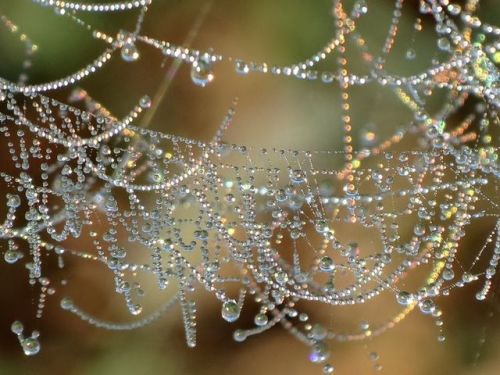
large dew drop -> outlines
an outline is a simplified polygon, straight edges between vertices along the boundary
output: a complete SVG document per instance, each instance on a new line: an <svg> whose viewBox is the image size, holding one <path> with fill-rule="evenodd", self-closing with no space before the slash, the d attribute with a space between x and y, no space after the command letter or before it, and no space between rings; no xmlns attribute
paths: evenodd
<svg viewBox="0 0 500 375"><path fill-rule="evenodd" d="M25 355L30 356L31 356L35 355L39 353L41 347L40 343L37 338L33 337L29 337L22 340L21 341L21 345Z"/></svg>
<svg viewBox="0 0 500 375"><path fill-rule="evenodd" d="M229 322L233 322L237 320L239 318L240 314L240 308L238 304L235 300L228 300L223 303L221 313L223 319Z"/></svg>
<svg viewBox="0 0 500 375"><path fill-rule="evenodd" d="M129 62L133 62L137 60L140 56L139 52L137 48L134 43L130 42L125 42L127 43L124 43L121 49L121 56L124 61Z"/></svg>
<svg viewBox="0 0 500 375"><path fill-rule="evenodd" d="M413 295L408 292L404 291L400 291L397 295L396 298L397 302L401 305L403 306L407 306L411 304L414 300L414 299Z"/></svg>
<svg viewBox="0 0 500 375"><path fill-rule="evenodd" d="M205 87L208 83L212 82L214 78L212 61L209 55L204 55L197 60L193 62L191 72L191 78L194 84L201 87Z"/></svg>

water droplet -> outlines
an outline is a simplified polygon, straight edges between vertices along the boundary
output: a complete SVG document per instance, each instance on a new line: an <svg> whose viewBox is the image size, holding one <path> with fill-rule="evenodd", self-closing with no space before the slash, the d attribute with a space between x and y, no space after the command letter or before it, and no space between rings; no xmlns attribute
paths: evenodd
<svg viewBox="0 0 500 375"><path fill-rule="evenodd" d="M221 312L223 319L229 322L233 322L237 320L239 318L240 314L240 308L238 304L235 300L228 300L223 303Z"/></svg>
<svg viewBox="0 0 500 375"><path fill-rule="evenodd" d="M203 241L208 239L209 235L208 231L204 230L196 230L194 233L195 238L199 240L203 240Z"/></svg>
<svg viewBox="0 0 500 375"><path fill-rule="evenodd" d="M359 17L359 16L367 13L368 11L367 3L366 0L358 0L354 5L354 14Z"/></svg>
<svg viewBox="0 0 500 375"><path fill-rule="evenodd" d="M371 122L368 122L361 130L361 145L365 147L370 147L374 145L377 141L378 139L377 134L379 130L376 124Z"/></svg>
<svg viewBox="0 0 500 375"><path fill-rule="evenodd" d="M128 42L124 43L121 49L121 55L123 60L129 62L133 62L137 60L140 56L139 52L137 48L133 42Z"/></svg>
<svg viewBox="0 0 500 375"><path fill-rule="evenodd" d="M25 355L30 356L35 355L39 352L41 347L39 342L37 338L33 337L29 337L22 340L21 341L21 345Z"/></svg>
<svg viewBox="0 0 500 375"><path fill-rule="evenodd" d="M21 204L21 200L19 196L15 194L8 194L7 197L7 206L12 208L16 208L20 206Z"/></svg>
<svg viewBox="0 0 500 375"><path fill-rule="evenodd" d="M407 306L411 304L414 300L414 298L412 294L408 292L404 291L400 291L397 295L396 297L397 301L400 305Z"/></svg>
<svg viewBox="0 0 500 375"><path fill-rule="evenodd" d="M16 251L12 250L9 250L5 252L4 257L5 262L9 264L13 264L17 262L20 258L20 253Z"/></svg>
<svg viewBox="0 0 500 375"><path fill-rule="evenodd" d="M371 352L369 356L369 357L371 361L375 361L379 360L379 354L376 352Z"/></svg>
<svg viewBox="0 0 500 375"><path fill-rule="evenodd" d="M321 78L322 82L327 84L333 82L334 78L334 74L330 72L324 72L321 74Z"/></svg>
<svg viewBox="0 0 500 375"><path fill-rule="evenodd" d="M295 170L290 171L290 179L293 184L301 184L306 181L305 171L299 169L295 169Z"/></svg>
<svg viewBox="0 0 500 375"><path fill-rule="evenodd" d="M11 331L15 334L17 335L21 335L24 329L24 328L23 324L19 321L14 321L11 326Z"/></svg>
<svg viewBox="0 0 500 375"><path fill-rule="evenodd" d="M288 276L286 272L280 271L282 272L279 272L275 273L275 278L278 283L282 285L285 284L288 280Z"/></svg>
<svg viewBox="0 0 500 375"><path fill-rule="evenodd" d="M320 259L319 267L321 271L326 272L330 272L336 267L332 258L328 256L325 256Z"/></svg>
<svg viewBox="0 0 500 375"><path fill-rule="evenodd" d="M448 3L447 8L450 13L450 14L455 16L459 14L460 14L461 10L461 6L457 4L449 4Z"/></svg>
<svg viewBox="0 0 500 375"><path fill-rule="evenodd" d="M319 324L315 324L312 328L310 333L311 337L315 340L322 340L326 338L328 332L326 328L323 325Z"/></svg>
<svg viewBox="0 0 500 375"><path fill-rule="evenodd" d="M249 65L243 61L239 60L235 62L235 69L238 74L245 75L249 73L250 69L249 70Z"/></svg>
<svg viewBox="0 0 500 375"><path fill-rule="evenodd" d="M140 107L144 108L145 109L150 108L152 103L151 98L147 95L146 95L142 97L139 102Z"/></svg>
<svg viewBox="0 0 500 375"><path fill-rule="evenodd" d="M318 342L312 346L312 350L309 356L310 361L314 363L321 363L327 360L329 356L330 352L329 354L328 348L326 344L322 342Z"/></svg>
<svg viewBox="0 0 500 375"><path fill-rule="evenodd" d="M330 364L325 364L323 367L323 373L326 374L332 374L334 371L334 367Z"/></svg>
<svg viewBox="0 0 500 375"><path fill-rule="evenodd" d="M455 275L453 270L451 269L444 269L442 273L442 278L447 281L449 281L453 279Z"/></svg>
<svg viewBox="0 0 500 375"><path fill-rule="evenodd" d="M129 310L131 314L136 316L141 314L143 310L143 307L139 304L134 304L129 307Z"/></svg>
<svg viewBox="0 0 500 375"><path fill-rule="evenodd" d="M267 324L268 323L268 319L267 315L263 313L260 313L256 315L254 319L254 323L258 326L263 326Z"/></svg>
<svg viewBox="0 0 500 375"><path fill-rule="evenodd" d="M205 54L197 60L192 63L191 74L191 78L194 84L201 87L205 87L208 83L212 82L214 78L213 69L213 65L211 59L209 55Z"/></svg>
<svg viewBox="0 0 500 375"><path fill-rule="evenodd" d="M422 313L427 314L431 314L436 310L436 306L433 300L429 299L424 299L419 303L419 307Z"/></svg>
<svg viewBox="0 0 500 375"><path fill-rule="evenodd" d="M327 220L320 219L316 221L315 228L317 232L322 234L324 233L328 233L330 230Z"/></svg>
<svg viewBox="0 0 500 375"><path fill-rule="evenodd" d="M450 48L450 43L449 39L445 37L440 37L437 42L438 48L444 51L448 51Z"/></svg>
<svg viewBox="0 0 500 375"><path fill-rule="evenodd" d="M74 306L74 305L72 300L68 298L62 298L60 302L60 305L62 309L67 310L71 310Z"/></svg>
<svg viewBox="0 0 500 375"><path fill-rule="evenodd" d="M416 51L412 48L408 48L406 52L405 56L407 60L412 60L416 58Z"/></svg>
<svg viewBox="0 0 500 375"><path fill-rule="evenodd" d="M247 337L244 331L240 329L238 329L234 331L233 335L233 339L237 342L243 342Z"/></svg>

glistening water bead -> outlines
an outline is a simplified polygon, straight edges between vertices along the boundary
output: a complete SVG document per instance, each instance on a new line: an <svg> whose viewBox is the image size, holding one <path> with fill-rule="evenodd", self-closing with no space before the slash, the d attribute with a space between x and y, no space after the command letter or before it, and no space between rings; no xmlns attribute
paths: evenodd
<svg viewBox="0 0 500 375"><path fill-rule="evenodd" d="M209 54L205 54L197 59L192 63L191 74L191 78L194 84L201 87L205 87L208 84L213 81L214 77L213 68L213 62Z"/></svg>
<svg viewBox="0 0 500 375"><path fill-rule="evenodd" d="M254 323L258 326L264 326L268 323L268 319L267 315L263 313L260 313L256 315L254 319Z"/></svg>
<svg viewBox="0 0 500 375"><path fill-rule="evenodd" d="M396 298L398 303L403 306L407 306L414 302L414 296L411 294L405 291L401 291L397 293Z"/></svg>
<svg viewBox="0 0 500 375"><path fill-rule="evenodd" d="M41 348L40 342L39 341L37 337L29 337L21 340L21 345L25 355L30 356L32 356L38 354Z"/></svg>
<svg viewBox="0 0 500 375"><path fill-rule="evenodd" d="M146 95L142 97L139 102L140 107L144 108L145 109L150 108L152 103L151 98L147 95Z"/></svg>
<svg viewBox="0 0 500 375"><path fill-rule="evenodd" d="M121 55L123 60L127 62L133 62L139 59L140 55L135 43L131 42L125 42L122 47L121 50Z"/></svg>
<svg viewBox="0 0 500 375"><path fill-rule="evenodd" d="M239 318L240 314L240 307L237 301L233 300L228 300L223 303L221 311L221 316L222 314L223 319L229 322L234 322Z"/></svg>

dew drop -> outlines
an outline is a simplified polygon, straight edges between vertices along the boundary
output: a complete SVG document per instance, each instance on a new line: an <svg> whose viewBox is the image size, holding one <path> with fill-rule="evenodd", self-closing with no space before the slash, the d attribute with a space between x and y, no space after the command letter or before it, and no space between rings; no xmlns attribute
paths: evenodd
<svg viewBox="0 0 500 375"><path fill-rule="evenodd" d="M263 313L260 313L256 315L254 319L254 323L258 326L263 326L267 324L268 323L268 319L267 315Z"/></svg>
<svg viewBox="0 0 500 375"><path fill-rule="evenodd" d="M235 69L238 74L245 75L249 73L250 69L249 70L249 65L243 61L239 60L235 62Z"/></svg>
<svg viewBox="0 0 500 375"><path fill-rule="evenodd" d="M404 291L400 291L397 295L396 298L398 303L403 306L407 306L411 304L412 303L414 299L413 295L408 292Z"/></svg>
<svg viewBox="0 0 500 375"><path fill-rule="evenodd" d="M12 250L9 250L5 252L4 257L5 262L9 264L13 264L17 262L20 258L20 253L16 251Z"/></svg>
<svg viewBox="0 0 500 375"><path fill-rule="evenodd" d="M315 324L312 328L310 334L313 339L318 341L322 340L326 338L328 332L326 328L323 325L319 324Z"/></svg>
<svg viewBox="0 0 500 375"><path fill-rule="evenodd" d="M151 98L147 95L146 95L142 97L139 102L140 107L144 108L145 109L150 108L152 103Z"/></svg>
<svg viewBox="0 0 500 375"><path fill-rule="evenodd" d="M213 69L213 65L211 61L209 55L204 55L197 60L193 62L191 70L191 78L194 84L201 87L205 87L208 83L212 82L214 78Z"/></svg>
<svg viewBox="0 0 500 375"><path fill-rule="evenodd" d="M317 342L319 343L314 344L312 348L311 352L309 356L310 361L314 363L321 363L327 360L329 356L329 353L328 348L325 343L321 342Z"/></svg>
<svg viewBox="0 0 500 375"><path fill-rule="evenodd" d="M354 5L354 12L357 16L365 14L368 12L368 9L366 0L358 0Z"/></svg>
<svg viewBox="0 0 500 375"><path fill-rule="evenodd" d="M236 330L235 330L233 334L233 339L237 342L243 342L247 337L244 331L240 329Z"/></svg>
<svg viewBox="0 0 500 375"><path fill-rule="evenodd" d="M25 355L30 356L35 355L39 353L41 347L39 342L37 338L33 337L29 337L22 340L21 341L21 345Z"/></svg>
<svg viewBox="0 0 500 375"><path fill-rule="evenodd" d="M448 51L450 48L450 43L449 39L445 37L442 37L438 39L437 44L439 49L444 51Z"/></svg>
<svg viewBox="0 0 500 375"><path fill-rule="evenodd" d="M326 374L332 374L334 371L334 367L330 364L325 364L323 367L323 373Z"/></svg>
<svg viewBox="0 0 500 375"><path fill-rule="evenodd" d="M229 322L233 322L237 320L239 318L240 314L240 308L238 304L235 300L228 300L223 303L221 313L223 319Z"/></svg>
<svg viewBox="0 0 500 375"><path fill-rule="evenodd" d="M11 331L15 334L17 335L21 335L24 329L24 328L23 324L19 321L14 321L11 326Z"/></svg>
<svg viewBox="0 0 500 375"><path fill-rule="evenodd" d="M416 51L412 48L408 48L406 52L405 56L407 60L414 60L416 57Z"/></svg>
<svg viewBox="0 0 500 375"><path fill-rule="evenodd" d="M15 195L8 194L7 197L7 206L12 208L16 208L20 206L21 204L21 200L19 196L14 194Z"/></svg>
<svg viewBox="0 0 500 375"><path fill-rule="evenodd" d="M459 14L460 14L461 10L461 6L457 4L449 4L448 3L447 8L450 13L450 14L455 16Z"/></svg>
<svg viewBox="0 0 500 375"><path fill-rule="evenodd" d="M68 298L62 298L60 302L60 305L62 309L66 310L70 310L72 309L74 305L72 300Z"/></svg>
<svg viewBox="0 0 500 375"><path fill-rule="evenodd" d="M325 256L320 259L319 267L321 271L326 272L330 272L336 267L332 258L328 256Z"/></svg>
<svg viewBox="0 0 500 375"><path fill-rule="evenodd" d="M305 182L306 180L305 172L299 169L295 169L290 172L290 179L293 184L301 184Z"/></svg>
<svg viewBox="0 0 500 375"><path fill-rule="evenodd" d="M334 74L330 72L324 72L321 74L321 78L322 82L328 84L333 82L334 78Z"/></svg>
<svg viewBox="0 0 500 375"><path fill-rule="evenodd" d="M419 307L422 313L427 314L431 314L436 310L436 306L434 302L430 299L424 299L419 303Z"/></svg>
<svg viewBox="0 0 500 375"><path fill-rule="evenodd" d="M137 60L140 56L139 52L137 48L133 42L128 42L124 43L121 49L121 56L124 61L129 62L133 62Z"/></svg>
<svg viewBox="0 0 500 375"><path fill-rule="evenodd" d="M330 230L327 220L320 219L316 221L315 228L317 232L321 234L326 233L328 233Z"/></svg>

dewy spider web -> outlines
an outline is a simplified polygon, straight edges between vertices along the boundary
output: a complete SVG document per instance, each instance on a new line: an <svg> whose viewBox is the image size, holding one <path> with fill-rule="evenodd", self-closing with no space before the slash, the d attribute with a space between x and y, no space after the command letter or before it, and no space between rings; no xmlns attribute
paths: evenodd
<svg viewBox="0 0 500 375"><path fill-rule="evenodd" d="M439 49L447 51L447 59L419 74L408 77L390 75L384 66L393 46L404 2L397 0L388 34L380 55L372 55L355 25L368 11L365 1L357 1L350 12L342 0L332 2L337 32L321 51L301 62L283 67L251 62L176 45L140 34L149 1L131 1L102 5L43 0L33 2L55 8L57 15L71 18L109 46L88 66L66 77L42 84L27 85L23 75L16 84L0 77L0 129L13 164L0 172L8 212L0 230L5 261L12 265L26 258L30 284L41 289L36 316L42 317L47 297L55 292L53 279L44 273L44 255L56 256L62 269L66 257L73 256L104 265L114 277L115 292L122 296L129 312L140 319L129 323L111 323L85 313L70 297L62 296L61 307L93 325L112 330L129 330L142 327L163 316L175 303L181 306L187 345L196 346L196 306L191 294L198 285L212 293L221 303L221 317L229 322L237 321L249 293L259 306L252 328L234 330L234 339L239 342L279 324L311 348L310 361L324 364L329 357L328 340L357 341L382 333L404 319L416 307L435 318L441 327L441 312L434 299L470 282L481 281L476 297L482 301L490 293L500 254L498 207L495 197L498 176L497 149L492 143L498 130L498 27L483 24L474 14L478 2L469 0L463 8L445 1L421 1L420 12L435 18ZM240 74L261 73L322 82L340 87L344 150L340 151L304 151L231 145L223 141L225 131L234 120L236 101L210 143L152 131L132 124L154 104L146 95L125 119L119 120L77 87L66 104L51 98L46 93L73 85L95 73L118 54L129 63L140 58L140 49L149 46L178 61L190 64L193 83L203 87L213 81L217 64L227 61ZM413 121L385 140L355 151L350 112L350 87L370 84L388 88L413 114ZM311 324L307 315L296 307L310 301L332 306L361 305L389 291L402 309L379 325L364 324L360 333L334 330L321 323ZM109 37L78 18L79 12L111 12L140 9L136 30ZM498 221L469 266L457 262L468 224L489 217ZM172 297L156 311L144 313L140 301L144 292L136 278L143 273L155 276L159 289L172 289ZM39 353L38 331L25 338L21 321L11 324L26 356ZM346 56L346 48L355 46L370 69L367 75L351 73ZM401 281L419 269L428 273L419 290L400 290ZM436 89L448 90L447 101L435 112L426 111L426 98ZM368 233L378 245L368 249L344 234L346 226ZM471 96L479 103L456 127L450 120ZM419 138L418 151L399 152L393 147L410 134ZM69 238L91 238L94 249L84 252L67 245ZM316 66L335 52L338 70L319 72ZM38 49L25 34L20 35L29 57ZM13 34L20 31L5 15L1 21ZM138 263L137 252L147 252L150 263ZM322 370L329 374L334 368L327 362ZM481 270L477 266L486 257L488 266ZM412 227L409 236L401 227ZM377 134L367 133L367 142Z"/></svg>

